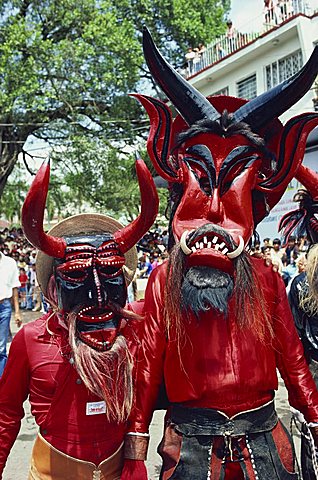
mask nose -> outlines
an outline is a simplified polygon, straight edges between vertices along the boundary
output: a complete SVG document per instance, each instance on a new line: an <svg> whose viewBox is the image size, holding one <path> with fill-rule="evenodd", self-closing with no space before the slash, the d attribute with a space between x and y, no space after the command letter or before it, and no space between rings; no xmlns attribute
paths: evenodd
<svg viewBox="0 0 318 480"><path fill-rule="evenodd" d="M208 213L207 218L211 223L217 224L221 223L221 222L223 218L223 207L221 202L220 201L220 197L219 190L220 189L216 188L213 190L213 194L210 200L209 205L209 209Z"/></svg>
<svg viewBox="0 0 318 480"><path fill-rule="evenodd" d="M95 267L93 267L93 272L94 282L96 289L98 306L101 307L102 305L102 288L98 273ZM90 290L89 292L92 296L92 292Z"/></svg>

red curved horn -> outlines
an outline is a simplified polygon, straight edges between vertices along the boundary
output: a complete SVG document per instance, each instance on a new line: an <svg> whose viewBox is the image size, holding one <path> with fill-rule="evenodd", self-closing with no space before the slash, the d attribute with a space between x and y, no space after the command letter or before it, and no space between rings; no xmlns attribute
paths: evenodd
<svg viewBox="0 0 318 480"><path fill-rule="evenodd" d="M43 224L44 212L48 189L50 174L50 165L49 160L45 160L36 175L34 179L24 202L22 209L22 226L26 237L33 246L52 257L59 258L63 258L65 255L66 241L62 238L54 237L46 234L43 229Z"/></svg>
<svg viewBox="0 0 318 480"><path fill-rule="evenodd" d="M118 244L120 250L123 254L133 247L138 241L150 228L154 222L158 212L159 200L155 185L152 177L146 165L143 160L139 159L136 162L136 170L138 179L141 198L141 211L139 215L132 223L113 234L115 239Z"/></svg>
<svg viewBox="0 0 318 480"><path fill-rule="evenodd" d="M318 198L318 173L308 168L301 164L295 176L298 181L308 190L312 197L314 199Z"/></svg>

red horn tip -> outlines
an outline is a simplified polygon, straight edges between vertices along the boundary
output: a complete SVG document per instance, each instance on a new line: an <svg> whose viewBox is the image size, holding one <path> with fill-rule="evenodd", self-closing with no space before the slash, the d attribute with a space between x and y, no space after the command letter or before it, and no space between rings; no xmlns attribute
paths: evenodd
<svg viewBox="0 0 318 480"><path fill-rule="evenodd" d="M34 179L24 202L22 209L22 224L25 235L29 242L36 248L50 256L57 258L63 258L65 254L66 243L63 238L55 237L46 234L43 229L44 212L48 189L50 174L50 160L45 160L36 175Z"/></svg>

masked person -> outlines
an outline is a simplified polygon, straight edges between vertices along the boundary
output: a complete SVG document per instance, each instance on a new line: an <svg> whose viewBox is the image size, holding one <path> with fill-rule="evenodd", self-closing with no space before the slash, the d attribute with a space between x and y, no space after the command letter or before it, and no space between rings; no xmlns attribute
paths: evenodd
<svg viewBox="0 0 318 480"><path fill-rule="evenodd" d="M287 243L289 236L293 235L299 237L306 234L309 244L309 250L307 255L306 268L292 280L288 297L296 327L304 348L304 354L315 382L318 387L318 221L316 217L318 213L318 174L310 171L302 165L296 177L306 189L299 189L293 200L299 202L299 208L285 215L280 222L280 229L282 230L284 243ZM301 448L301 457L302 475L304 480L313 480L318 478L318 464L313 439L310 431L310 427L296 411L294 416L301 419L302 425Z"/></svg>
<svg viewBox="0 0 318 480"><path fill-rule="evenodd" d="M126 309L127 286L133 278L138 261L134 245L150 228L157 214L158 200L152 177L142 161L138 160L136 166L142 200L141 213L132 223L125 227L110 217L98 214L81 214L63 220L46 234L43 230L43 215L49 181L49 163L44 163L35 178L23 206L22 221L26 237L39 251L36 263L37 277L43 293L51 306L51 310L39 319L27 324L13 339L7 364L0 383L0 479L8 456L18 433L23 415L23 402L29 397L32 412L39 427L39 433L33 448L29 480L63 480L111 480L120 478L123 458L123 441L126 421L133 402L133 363L137 348L136 324L132 321L137 315Z"/></svg>
<svg viewBox="0 0 318 480"><path fill-rule="evenodd" d="M284 127L277 118L307 92L316 77L318 69L318 47L300 73L251 101L224 96L205 98L174 70L162 56L145 29L144 34L144 53L151 74L180 114L173 121L167 104L149 96L137 95L150 116L151 128L148 140L148 153L158 173L169 182L171 207L169 261L156 268L149 279L145 295L143 331L141 337L143 355L137 369L136 406L131 414L125 448L126 460L121 480L147 478L146 469L141 473L147 447L148 429L163 379L169 403L166 418L164 436L159 448L163 464L160 478L177 480L233 479L266 480L299 478L294 471L294 451L289 434L278 419L274 404L275 391L278 387L277 368L285 382L291 404L303 413L317 440L318 410L318 392L303 355L303 348L296 331L281 276L261 260L248 255L244 250L256 226L279 200L301 165L307 134L318 122L318 114L306 114L293 118Z"/></svg>

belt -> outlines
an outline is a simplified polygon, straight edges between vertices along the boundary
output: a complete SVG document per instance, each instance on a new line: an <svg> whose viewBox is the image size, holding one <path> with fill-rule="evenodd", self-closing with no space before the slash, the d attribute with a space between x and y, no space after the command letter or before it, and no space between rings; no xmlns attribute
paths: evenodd
<svg viewBox="0 0 318 480"><path fill-rule="evenodd" d="M63 453L52 446L39 434L35 442L32 453L31 463L28 480L115 480L119 480L123 465L123 442L115 453L97 465L91 462L80 460Z"/></svg>
<svg viewBox="0 0 318 480"><path fill-rule="evenodd" d="M217 410L204 408L190 408L177 405L173 405L171 411L171 420L175 425L176 430L185 435L235 436L241 436L250 433L259 433L272 430L278 422L278 418L274 406L274 399L268 403L258 408L240 413L230 418L225 414Z"/></svg>

